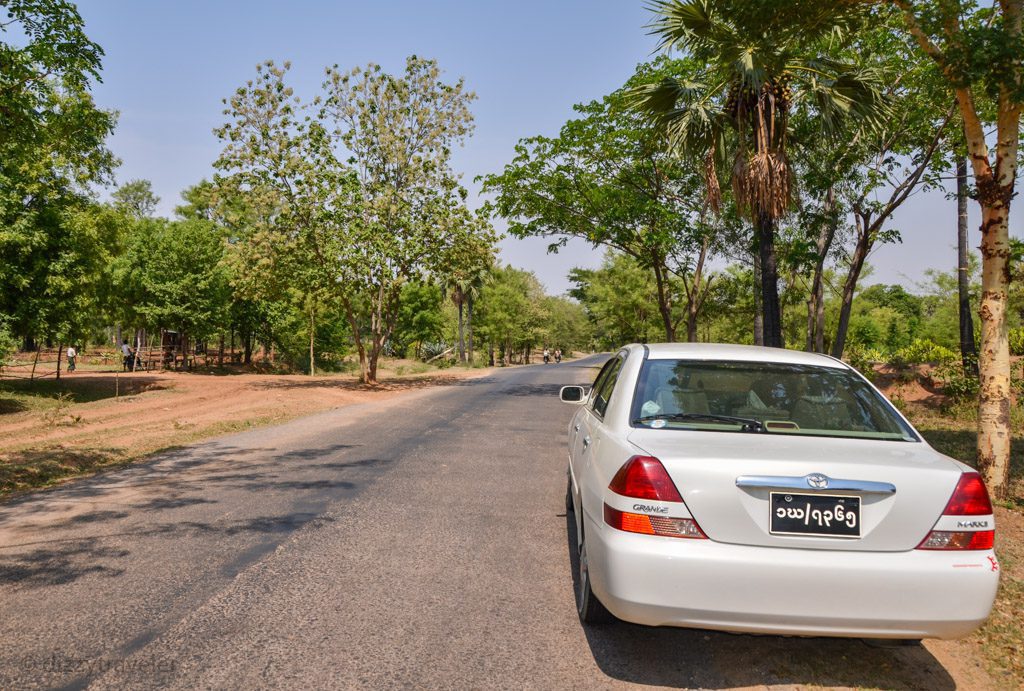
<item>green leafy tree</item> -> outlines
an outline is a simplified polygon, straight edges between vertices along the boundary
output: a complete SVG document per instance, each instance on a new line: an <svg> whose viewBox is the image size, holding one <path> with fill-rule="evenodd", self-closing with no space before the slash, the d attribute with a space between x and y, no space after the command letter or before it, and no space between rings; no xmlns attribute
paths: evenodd
<svg viewBox="0 0 1024 691"><path fill-rule="evenodd" d="M492 239L485 231L462 242L450 246L442 259L440 268L435 273L435 278L441 281L443 289L455 305L458 313L458 329L457 340L459 361L464 363L473 359L473 317L474 303L478 299L483 286L489 280L495 259ZM483 218L477 217L476 222L486 229L487 221ZM466 346L466 331L468 331L468 354ZM464 320L464 312L468 313L468 320Z"/></svg>
<svg viewBox="0 0 1024 691"><path fill-rule="evenodd" d="M1008 335L1007 307L1010 282L1010 256L1009 217L1020 154L1021 117L1024 110L1024 0L1003 0L988 7L969 0L890 0L901 11L907 30L921 49L938 66L956 100L975 183L975 197L982 211L981 250L982 262L981 321L978 462L988 484L996 496L1006 496L1010 469L1010 442L1011 371ZM994 126L994 146L990 148L985 126ZM987 114L985 100L995 105Z"/></svg>
<svg viewBox="0 0 1024 691"><path fill-rule="evenodd" d="M215 166L226 174L215 177L212 189L197 187L181 211L188 214L202 214L204 206L213 208L237 236L229 260L234 266L236 292L251 300L291 300L305 313L309 340L309 373L315 374L315 345L317 317L327 303L341 306L350 315L355 293L361 289L363 248L357 226L361 224L358 185L354 170L335 155L330 135L315 110L311 113L285 82L290 63L279 66L270 61L257 66L257 76L225 101L230 121L215 131L225 146Z"/></svg>
<svg viewBox="0 0 1024 691"><path fill-rule="evenodd" d="M481 291L477 318L480 334L488 342L493 364L495 348L499 351L499 358L503 364L511 364L514 359L527 360L532 349L540 345L547 334L546 327L547 314L544 308L544 289L533 273L507 266L494 268L490 279L484 285Z"/></svg>
<svg viewBox="0 0 1024 691"><path fill-rule="evenodd" d="M160 200L160 198L153 193L150 181L141 179L137 179L128 182L116 189L111 195L115 208L132 217L138 219L152 217Z"/></svg>
<svg viewBox="0 0 1024 691"><path fill-rule="evenodd" d="M558 238L549 248L555 251L572 237L627 254L653 275L664 340L675 341L678 322L675 301L686 300L690 339L695 338L696 320L710 279L706 274L707 261L714 247L715 233L704 221L700 175L668 152L662 132L650 120L627 108L628 93L639 85L656 81L678 67L665 59L641 67L626 86L601 100L574 107L579 117L565 124L556 138L538 136L519 141L515 159L499 174L485 176L483 191L496 193L492 210L508 220L510 233L518 237L541 236ZM675 291L672 285L678 277L686 283L686 291Z"/></svg>
<svg viewBox="0 0 1024 691"><path fill-rule="evenodd" d="M444 317L441 290L436 284L414 281L402 287L401 306L392 337L393 351L399 356L408 354L411 350L413 357L421 357L422 344L441 340L444 328Z"/></svg>
<svg viewBox="0 0 1024 691"><path fill-rule="evenodd" d="M559 296L546 296L543 305L546 316L547 324L546 328L548 344L553 348L561 349L565 355L576 349L588 349L592 347L593 337L593 330L587 318L584 308L578 302Z"/></svg>
<svg viewBox="0 0 1024 691"><path fill-rule="evenodd" d="M659 329L657 287L650 273L644 269L631 256L609 251L605 255L601 266L597 269L572 269L568 277L574 285L569 294L582 305L594 329L594 336L599 347L606 349L613 349L627 343L657 340Z"/></svg>
<svg viewBox="0 0 1024 691"><path fill-rule="evenodd" d="M103 256L114 245L105 222L94 208L87 192L92 185L108 182L115 160L104 144L116 121L113 113L97 109L88 90L93 81L98 81L103 51L85 35L81 18L73 4L56 0L15 0L4 3L5 19L0 22L0 252L0 312L13 317L10 326L21 336L69 337L81 326L82 312L103 283Z"/></svg>
<svg viewBox="0 0 1024 691"><path fill-rule="evenodd" d="M412 56L407 59L403 75L390 75L374 64L346 72L336 67L328 68L321 117L355 169L360 206L359 221L351 244L358 257L346 267L363 298L358 302L346 297L344 304L360 360L363 382L376 382L378 359L397 322L403 284L443 268L452 248L481 239L486 245L494 242L493 230L470 214L463 204L466 196L450 166L451 148L462 144L473 128L469 104L476 97L466 90L462 80L446 84L435 61Z"/></svg>
<svg viewBox="0 0 1024 691"><path fill-rule="evenodd" d="M219 334L227 322L230 303L230 290L227 271L223 263L224 243L218 228L211 222L196 220L172 222L158 219L145 219L136 222L125 250L114 264L114 279L121 302L119 309L122 322L152 329L172 329L195 339L203 339Z"/></svg>

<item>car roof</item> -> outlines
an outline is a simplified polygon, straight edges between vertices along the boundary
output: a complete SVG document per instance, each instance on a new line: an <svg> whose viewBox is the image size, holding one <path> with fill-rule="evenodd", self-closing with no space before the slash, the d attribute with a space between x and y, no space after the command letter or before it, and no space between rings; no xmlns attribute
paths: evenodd
<svg viewBox="0 0 1024 691"><path fill-rule="evenodd" d="M838 369L849 369L846 364L832 357L820 354L787 349L745 345L710 343L653 343L649 344L634 344L628 347L637 349L648 348L648 359L681 359L756 362L766 362L820 366Z"/></svg>

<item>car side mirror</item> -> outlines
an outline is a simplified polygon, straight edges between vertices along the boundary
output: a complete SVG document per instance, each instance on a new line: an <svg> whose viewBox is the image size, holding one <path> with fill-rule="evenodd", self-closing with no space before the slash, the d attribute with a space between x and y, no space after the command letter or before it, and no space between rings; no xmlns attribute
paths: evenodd
<svg viewBox="0 0 1024 691"><path fill-rule="evenodd" d="M563 402L575 404L580 404L584 402L586 395L584 387L580 386L563 386L560 390L560 400Z"/></svg>

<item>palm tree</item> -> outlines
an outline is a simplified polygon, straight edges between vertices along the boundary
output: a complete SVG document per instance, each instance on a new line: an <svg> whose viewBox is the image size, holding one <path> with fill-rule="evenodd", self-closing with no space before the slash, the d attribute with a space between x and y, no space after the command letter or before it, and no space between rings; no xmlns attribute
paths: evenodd
<svg viewBox="0 0 1024 691"><path fill-rule="evenodd" d="M472 321L474 300L479 297L480 291L490 276L494 261L493 250L487 244L470 242L450 249L445 269L442 273L442 295L449 295L458 309L458 356L460 364L472 359L473 344L472 339ZM468 325L469 350L467 357L465 333ZM468 324L464 318L464 308L468 308Z"/></svg>
<svg viewBox="0 0 1024 691"><path fill-rule="evenodd" d="M764 345L784 347L774 244L776 222L789 211L794 192L788 152L791 135L788 117L795 108L812 108L827 135L837 135L850 120L869 126L879 123L885 112L881 84L873 71L839 59L853 20L831 8L826 22L807 21L823 3L744 2L739 0L654 0L650 6L657 16L649 27L661 40L660 49L682 51L687 74L635 89L633 103L664 127L671 150L701 160L705 174L708 207L717 212L721 199L718 170L727 170L736 204L753 222L761 281L760 290Z"/></svg>

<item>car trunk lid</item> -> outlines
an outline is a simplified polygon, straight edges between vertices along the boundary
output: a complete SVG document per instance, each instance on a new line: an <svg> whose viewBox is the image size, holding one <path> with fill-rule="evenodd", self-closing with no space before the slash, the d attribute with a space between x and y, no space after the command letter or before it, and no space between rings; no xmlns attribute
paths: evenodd
<svg viewBox="0 0 1024 691"><path fill-rule="evenodd" d="M868 551L903 551L915 548L938 520L962 472L961 466L923 443L766 434L662 429L634 429L629 436L630 443L661 460L695 519L710 539L735 544L813 549Z"/></svg>

